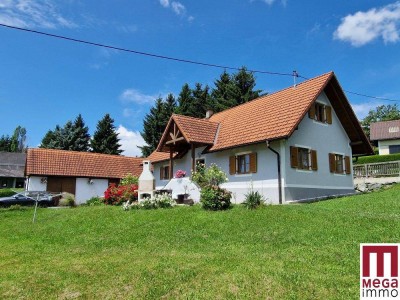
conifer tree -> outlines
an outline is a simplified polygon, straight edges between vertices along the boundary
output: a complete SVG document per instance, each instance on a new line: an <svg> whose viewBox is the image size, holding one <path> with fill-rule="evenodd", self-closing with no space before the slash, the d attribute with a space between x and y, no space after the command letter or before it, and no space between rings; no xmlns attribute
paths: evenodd
<svg viewBox="0 0 400 300"><path fill-rule="evenodd" d="M0 138L0 152L11 152L11 137L10 139L9 135L2 135Z"/></svg>
<svg viewBox="0 0 400 300"><path fill-rule="evenodd" d="M192 91L188 84L186 82L182 87L181 91L178 97L178 105L177 112L178 114L187 115L187 113L190 109L191 104L192 106L193 100Z"/></svg>
<svg viewBox="0 0 400 300"><path fill-rule="evenodd" d="M82 117L80 113L76 118L73 124L72 131L73 129L73 137L71 143L71 150L76 151L89 151L90 136L88 132L89 130L87 126L86 127Z"/></svg>
<svg viewBox="0 0 400 300"><path fill-rule="evenodd" d="M91 140L91 144L92 152L98 153L118 155L122 153L121 147L116 129L114 125L114 120L107 114L97 123L96 130Z"/></svg>
<svg viewBox="0 0 400 300"><path fill-rule="evenodd" d="M211 108L215 112L219 112L237 105L236 95L238 94L237 88L231 76L225 71L219 76L221 77L214 82L215 87L212 91L211 96Z"/></svg>
<svg viewBox="0 0 400 300"><path fill-rule="evenodd" d="M247 71L246 67L242 67L236 74L233 74L233 78L235 85L237 89L236 99L237 105L245 103L254 99L260 96L261 90L254 90L256 83L253 73Z"/></svg>

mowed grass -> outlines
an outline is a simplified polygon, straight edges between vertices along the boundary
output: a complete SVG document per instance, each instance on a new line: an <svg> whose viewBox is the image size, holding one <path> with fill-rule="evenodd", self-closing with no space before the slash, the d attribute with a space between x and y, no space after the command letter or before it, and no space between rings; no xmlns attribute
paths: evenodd
<svg viewBox="0 0 400 300"><path fill-rule="evenodd" d="M0 299L9 299L355 299L359 298L359 244L363 242L400 242L400 185L384 191L310 204L297 205L269 206L253 211L247 210L239 206L225 212L205 212L199 207L177 207L173 209L149 211L139 210L125 212L119 207L81 207L74 209L38 209L37 223L32 224L33 209L14 211L0 209Z"/></svg>

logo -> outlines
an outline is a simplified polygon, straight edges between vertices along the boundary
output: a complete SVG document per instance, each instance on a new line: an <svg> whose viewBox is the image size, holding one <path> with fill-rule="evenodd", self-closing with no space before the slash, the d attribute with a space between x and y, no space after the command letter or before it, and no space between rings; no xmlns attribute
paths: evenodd
<svg viewBox="0 0 400 300"><path fill-rule="evenodd" d="M400 299L398 286L399 272L399 254L400 244L360 244L360 299Z"/></svg>

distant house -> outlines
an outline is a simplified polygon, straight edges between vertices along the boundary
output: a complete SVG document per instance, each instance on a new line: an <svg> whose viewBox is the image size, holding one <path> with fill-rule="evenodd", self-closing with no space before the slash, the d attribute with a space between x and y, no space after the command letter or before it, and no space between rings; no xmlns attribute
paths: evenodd
<svg viewBox="0 0 400 300"><path fill-rule="evenodd" d="M129 173L139 176L142 170L141 165L143 159L115 155L111 155L83 152L43 149L28 149L27 154L26 168L27 184L27 190L34 191L67 192L75 195L75 199L78 204L82 203L94 196L103 196L105 191L110 183L119 183L120 179L124 177Z"/></svg>
<svg viewBox="0 0 400 300"><path fill-rule="evenodd" d="M20 153L0 152L0 188L24 188L24 173L26 157L26 153Z"/></svg>
<svg viewBox="0 0 400 300"><path fill-rule="evenodd" d="M377 142L379 150L379 154L382 155L400 153L400 120L396 120L392 121L386 121L371 123L370 128L370 137L371 141Z"/></svg>
<svg viewBox="0 0 400 300"><path fill-rule="evenodd" d="M233 202L241 203L250 189L258 191L272 203L283 203L293 200L302 200L328 196L354 193L352 170L352 156L372 154L373 150L358 121L334 73L330 72L299 84L212 115L208 113L208 118L200 119L177 115L171 117L157 148L148 158L153 164L157 188L161 189L168 184L176 170L180 169L190 173L199 162L208 166L214 162L228 174L228 182L222 185L233 193Z"/></svg>

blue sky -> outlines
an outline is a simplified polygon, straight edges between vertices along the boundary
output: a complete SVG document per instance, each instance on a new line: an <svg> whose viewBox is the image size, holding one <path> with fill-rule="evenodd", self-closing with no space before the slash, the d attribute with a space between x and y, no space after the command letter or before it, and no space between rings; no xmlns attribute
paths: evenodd
<svg viewBox="0 0 400 300"><path fill-rule="evenodd" d="M349 1L237 0L224 1L122 0L109 1L75 0L44 1L22 0L0 0L0 23L156 54L234 67L246 66L250 69L288 73L296 70L301 76L312 77L334 70L344 90L400 100L400 1ZM212 86L222 69L173 62L80 44L0 27L0 134L10 134L18 124L27 128L29 147L37 147L46 131L71 120L81 113L92 134L98 121L108 112L114 118L126 155L139 155L136 145L144 144L139 134L142 129L142 121L156 97L171 93L178 94L183 84L188 82L192 87L197 82ZM291 85L294 80L290 77L256 74L258 88L268 93ZM377 105L397 103L346 94L360 118Z"/></svg>

